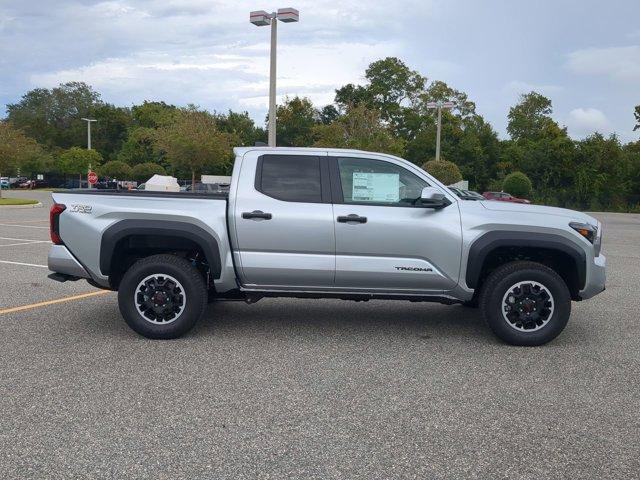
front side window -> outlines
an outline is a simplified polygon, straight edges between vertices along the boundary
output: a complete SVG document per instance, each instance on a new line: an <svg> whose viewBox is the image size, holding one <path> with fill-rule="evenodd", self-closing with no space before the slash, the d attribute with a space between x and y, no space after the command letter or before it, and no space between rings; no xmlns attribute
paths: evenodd
<svg viewBox="0 0 640 480"><path fill-rule="evenodd" d="M338 167L341 181L344 203L369 204L377 204L393 206L412 206L421 197L422 189L430 185L426 181L402 167L387 161L356 158L338 158Z"/></svg>
<svg viewBox="0 0 640 480"><path fill-rule="evenodd" d="M315 203L321 203L321 187L320 158L311 156L277 155L266 155L261 158L260 177L256 182L257 189L268 196L285 201Z"/></svg>

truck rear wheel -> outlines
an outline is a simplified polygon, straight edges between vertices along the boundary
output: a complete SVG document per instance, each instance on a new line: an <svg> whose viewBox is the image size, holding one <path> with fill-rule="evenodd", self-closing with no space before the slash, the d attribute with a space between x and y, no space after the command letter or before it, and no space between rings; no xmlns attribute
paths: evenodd
<svg viewBox="0 0 640 480"><path fill-rule="evenodd" d="M553 270L545 265L528 261L514 261L499 267L491 273L484 283L480 301L480 306L484 319L495 334L507 343L520 346L533 346L542 345L552 340L560 334L567 324L571 310L571 300L570 293L563 279Z"/></svg>
<svg viewBox="0 0 640 480"><path fill-rule="evenodd" d="M128 269L121 281L118 291L118 300L120 311L126 322L133 330L145 337L155 339L171 339L180 337L191 329L203 314L207 303L207 289L201 274L185 259L170 254L160 254L151 256L138 261Z"/></svg>

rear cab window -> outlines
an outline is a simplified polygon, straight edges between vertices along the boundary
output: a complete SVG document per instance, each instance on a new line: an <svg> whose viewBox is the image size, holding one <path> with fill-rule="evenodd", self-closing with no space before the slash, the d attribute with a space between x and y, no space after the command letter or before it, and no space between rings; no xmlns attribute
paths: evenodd
<svg viewBox="0 0 640 480"><path fill-rule="evenodd" d="M280 200L292 202L322 203L321 161L319 157L295 155L263 155L259 159L256 171L255 189L270 197Z"/></svg>

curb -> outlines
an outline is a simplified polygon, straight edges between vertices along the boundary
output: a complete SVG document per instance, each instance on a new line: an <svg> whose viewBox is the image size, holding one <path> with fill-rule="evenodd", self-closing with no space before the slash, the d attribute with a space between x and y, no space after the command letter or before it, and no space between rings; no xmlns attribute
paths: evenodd
<svg viewBox="0 0 640 480"><path fill-rule="evenodd" d="M0 205L0 209L16 209L37 208L43 208L43 203L39 202L35 204L21 205Z"/></svg>

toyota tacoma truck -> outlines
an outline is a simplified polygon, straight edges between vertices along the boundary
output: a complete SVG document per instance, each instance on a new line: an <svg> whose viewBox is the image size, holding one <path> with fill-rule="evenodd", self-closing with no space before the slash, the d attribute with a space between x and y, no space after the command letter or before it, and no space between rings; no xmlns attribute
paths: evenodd
<svg viewBox="0 0 640 480"><path fill-rule="evenodd" d="M591 298L605 289L605 256L601 253L602 225L597 219L573 210L502 202L462 200L421 168L396 156L353 150L301 148L237 147L229 192L73 191L52 194L54 201L50 214L52 246L47 260L52 279L60 281L85 279L94 286L117 291L120 312L129 326L144 337L166 339L185 335L203 315L208 302L237 299L252 303L264 297L329 298L362 301L377 299L438 302L479 307L489 327L499 338L513 345L541 345L555 338L567 325L572 302Z"/></svg>

